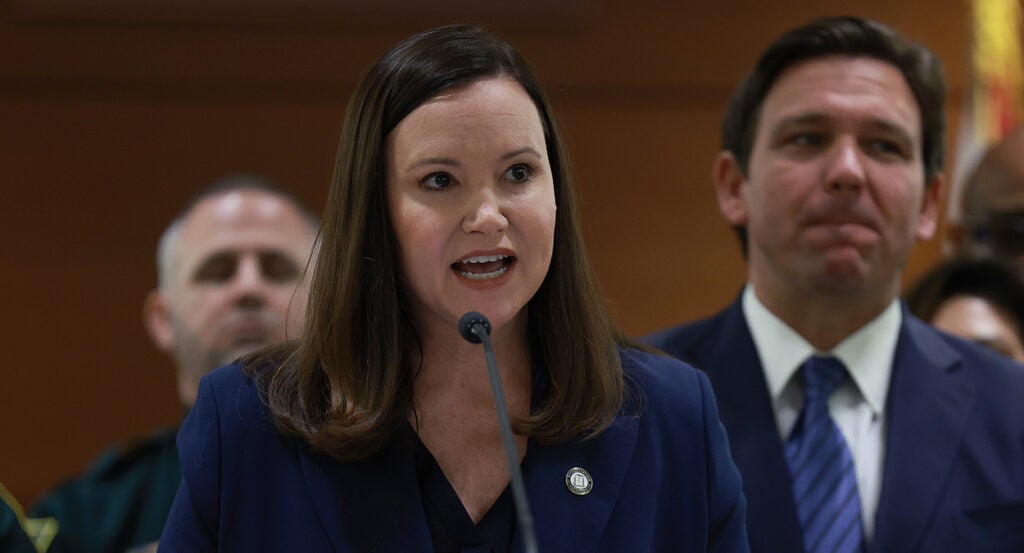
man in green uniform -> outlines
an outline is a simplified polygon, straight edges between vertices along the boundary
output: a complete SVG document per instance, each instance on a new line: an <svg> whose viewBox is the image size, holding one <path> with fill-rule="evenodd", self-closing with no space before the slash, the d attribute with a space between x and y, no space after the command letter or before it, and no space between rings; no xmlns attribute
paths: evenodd
<svg viewBox="0 0 1024 553"><path fill-rule="evenodd" d="M52 536L50 532L42 532L38 539L34 541L30 536L30 524L35 523L36 531L40 530L38 522L26 519L20 505L1 483L0 486L0 552L7 553L37 553L45 550Z"/></svg>
<svg viewBox="0 0 1024 553"><path fill-rule="evenodd" d="M201 376L248 353L299 335L308 291L305 267L312 248L318 224L316 217L291 195L261 177L238 175L219 180L194 198L164 232L157 251L158 287L147 296L144 310L146 326L155 344L176 360L178 394L185 412L193 405ZM158 540L182 476L175 444L176 429L169 429L129 445L108 449L80 478L66 482L44 498L33 508L32 517L56 519L59 526L49 553L79 552L116 553L141 550Z"/></svg>

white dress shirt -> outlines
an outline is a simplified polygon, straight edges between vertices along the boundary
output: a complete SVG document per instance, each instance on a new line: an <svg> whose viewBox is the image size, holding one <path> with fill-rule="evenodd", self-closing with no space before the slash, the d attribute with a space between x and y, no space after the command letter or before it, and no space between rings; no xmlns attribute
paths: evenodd
<svg viewBox="0 0 1024 553"><path fill-rule="evenodd" d="M826 352L818 351L794 330L767 309L757 298L752 285L747 284L742 296L742 308L764 371L781 440L785 442L795 425L803 404L803 390L799 379L793 378L810 355L832 355L842 361L850 375L829 399L829 412L845 439L855 464L865 536L869 542L873 534L875 517L881 489L886 437L885 410L892 366L902 318L899 302L895 299L879 316Z"/></svg>

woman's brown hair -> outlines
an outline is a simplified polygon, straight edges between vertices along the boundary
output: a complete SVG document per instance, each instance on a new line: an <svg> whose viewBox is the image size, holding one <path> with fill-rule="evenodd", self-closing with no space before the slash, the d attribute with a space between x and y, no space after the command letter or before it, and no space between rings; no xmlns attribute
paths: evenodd
<svg viewBox="0 0 1024 553"><path fill-rule="evenodd" d="M349 103L340 140L333 179L321 225L318 258L313 273L303 337L295 343L248 360L247 367L259 383L277 425L284 433L301 437L316 450L343 460L366 459L382 449L409 418L413 408L412 386L420 345L409 315L397 269L396 247L385 199L385 141L390 131L420 104L448 89L499 76L515 79L532 98L543 124L558 208L552 260L544 282L528 305L528 337L538 390L530 417L515 421L516 431L546 444L595 435L608 425L622 406L625 382L617 349L628 341L608 314L585 255L571 170L547 100L527 63L511 45L475 26L451 25L426 31L400 42L367 70Z"/></svg>

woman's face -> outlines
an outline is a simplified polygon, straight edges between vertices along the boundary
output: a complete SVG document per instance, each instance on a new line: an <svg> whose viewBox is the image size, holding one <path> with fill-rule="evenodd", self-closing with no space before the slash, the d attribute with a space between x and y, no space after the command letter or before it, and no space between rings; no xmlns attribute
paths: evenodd
<svg viewBox="0 0 1024 553"><path fill-rule="evenodd" d="M485 79L444 92L418 106L388 135L386 189L389 213L399 248L400 267L415 323L420 330L449 328L456 334L458 320L466 311L477 310L489 318L495 331L526 312L524 307L540 286L551 263L556 215L553 181L541 120L533 101L515 80L502 77Z"/></svg>
<svg viewBox="0 0 1024 553"><path fill-rule="evenodd" d="M983 344L1018 361L1024 362L1024 346L1021 342L1017 331L1010 319L1002 315L999 310L983 298L967 295L958 295L948 299L941 304L934 314L931 322L935 327L945 331Z"/></svg>

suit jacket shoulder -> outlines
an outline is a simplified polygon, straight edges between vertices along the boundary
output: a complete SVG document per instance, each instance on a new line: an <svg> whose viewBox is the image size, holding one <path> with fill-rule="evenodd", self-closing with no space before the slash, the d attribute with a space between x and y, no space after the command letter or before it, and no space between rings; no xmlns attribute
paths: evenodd
<svg viewBox="0 0 1024 553"><path fill-rule="evenodd" d="M888 432L883 479L873 550L928 551L1024 551L1024 407L1018 398L1024 397L1024 367L979 345L942 333L905 312L894 363L887 408Z"/></svg>
<svg viewBox="0 0 1024 553"><path fill-rule="evenodd" d="M685 323L656 332L642 338L643 342L686 362L705 372L714 371L714 367L707 364L705 359L715 352L729 347L738 339L750 336L749 331L738 300L727 308L707 318Z"/></svg>
<svg viewBox="0 0 1024 553"><path fill-rule="evenodd" d="M629 408L628 402L631 395L643 402L647 408L660 412L675 409L683 412L675 413L689 421L698 421L701 417L700 409L704 402L702 384L707 378L688 364L670 356L656 354L630 348L622 350L621 355L623 370L627 380L627 396L627 412Z"/></svg>
<svg viewBox="0 0 1024 553"><path fill-rule="evenodd" d="M747 507L739 472L732 458L726 433L719 416L718 405L707 375L674 358L633 349L624 349L622 355L624 373L634 387L619 422L637 416L635 450L616 509L618 524L627 522L633 529L622 536L623 541L610 544L604 551L649 550L668 550L747 551L749 547L745 522ZM687 548L685 540L663 542L636 540L639 531L646 529L657 535L684 519L696 522L692 528L679 527L691 542ZM664 495L650 492L656 489L673 491ZM645 542L651 547L634 547Z"/></svg>

